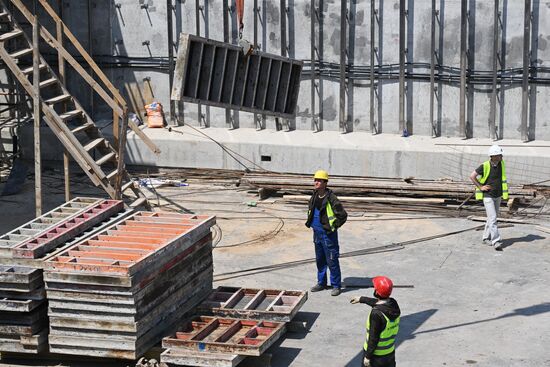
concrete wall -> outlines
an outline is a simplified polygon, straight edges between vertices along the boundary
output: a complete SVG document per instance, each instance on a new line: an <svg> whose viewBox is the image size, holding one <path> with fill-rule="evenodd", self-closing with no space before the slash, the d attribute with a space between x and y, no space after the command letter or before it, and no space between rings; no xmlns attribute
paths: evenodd
<svg viewBox="0 0 550 367"><path fill-rule="evenodd" d="M222 0L198 0L200 8L197 18L196 1L173 1L173 9L168 10L165 0L60 0L51 0L52 5L61 12L66 24L98 61L117 87L124 91L133 109L142 114L145 104L158 100L169 110L169 96L167 15L171 14L174 24L173 31L176 42L180 32L196 33L198 18L201 36L223 41ZM316 129L312 119L309 69L312 13L315 18L315 40L318 57L322 63L315 100L319 130L339 131L339 87L338 70L340 59L340 2L335 0L314 0L319 17L311 12L311 0L286 0L287 48L288 56L306 61L298 103L297 118L288 125L299 130ZM349 73L346 109L348 131L370 131L370 89L368 77L371 49L371 1L349 0L348 5L348 64L353 73ZM399 89L397 79L399 55L399 0L374 0L378 20L374 36L377 49L376 66L391 73L395 78L378 80L375 120L378 133L399 133ZM522 106L520 81L523 53L524 1L501 0L502 32L500 46L503 71L515 69L516 80L512 85L507 78L501 84L497 114L498 134L500 138L519 139ZM493 12L495 0L469 0L468 69L478 72L489 72L492 67ZM431 0L407 0L407 73L427 73L430 55ZM272 0L257 0L259 18L254 17L254 1L246 0L244 38L254 41L254 23L257 22L257 44L260 51L281 54L281 2ZM436 47L441 65L451 68L456 77L460 63L460 1L437 0L438 19ZM432 123L429 119L430 88L427 81L406 80L405 113L410 134L432 135ZM440 81L438 85L434 123L439 136L459 136L459 84ZM235 112L227 122L224 109L203 106L200 112L195 104L184 104L183 114L185 123L215 127L256 128L258 124L251 113ZM489 137L490 85L470 85L467 94L467 123L472 137ZM546 68L550 57L550 23L543 21L550 16L550 7L544 2L533 0L531 65ZM530 86L530 136L537 140L550 140L550 123L544 107L550 102L549 86ZM68 87L97 119L109 119L109 111L97 95L93 95L75 72L69 72ZM233 1L229 0L229 40L235 44L238 36ZM275 120L268 117L260 126L276 130ZM54 30L43 11L39 16L49 29ZM32 8L32 0L24 0ZM42 52L51 52L46 46ZM542 71L537 77L546 77Z"/></svg>
<svg viewBox="0 0 550 367"><path fill-rule="evenodd" d="M93 54L138 58L156 57L166 61L168 51L166 13L166 2L158 0L118 0L116 8L112 2L92 1ZM335 68L322 70L318 88L316 108L321 110L319 117L322 130L339 131L339 93L338 66L340 58L340 2L332 0L316 0L316 6L321 9L320 21L316 23L316 40L319 58ZM110 74L118 87L127 90L133 105L142 110L143 104L159 99L169 111L168 75L166 70L133 68L111 70ZM492 67L493 0L469 0L469 70L490 71ZM428 73L430 69L420 67L417 63L430 63L431 0L407 0L407 50L408 73ZM399 1L375 0L379 21L375 34L379 63L397 73L399 42ZM370 1L348 1L349 14L348 41L348 63L358 70L367 70L370 63ZM453 68L455 76L460 65L460 2L439 0L436 7L439 12L437 48L441 64ZM503 69L522 68L524 2L503 0L501 5L503 30L501 42ZM310 57L310 38L311 2L304 0L287 0L288 56L308 61ZM405 100L407 120L410 132L420 135L432 135L432 125L429 119L429 82L408 80ZM505 81L500 94L497 115L498 134L501 138L520 139L521 86ZM358 74L349 82L346 109L349 131L370 131L369 110L370 93L368 77ZM257 41L260 51L281 54L281 14L279 1L258 0L259 11ZM439 97L435 108L436 124L441 136L459 136L459 85L441 82L437 84ZM399 133L398 110L399 91L397 79L379 81L375 111L378 133ZM488 125L490 100L490 85L475 85L468 88L467 123L473 137L489 137ZM548 54L547 45L550 40L550 23L542 21L550 15L550 8L543 2L533 1L532 65L547 66ZM548 86L531 87L530 118L533 122L532 137L538 140L550 140L549 118L543 111L550 99ZM199 35L223 41L222 0L199 0ZM226 127L225 111L218 108L202 107L200 120L197 105L184 104L185 123L215 127ZM180 32L197 33L195 1L175 1L171 13L174 20L174 38ZM313 127L311 115L310 80L305 78L301 85L295 129L309 130ZM81 15L86 13L86 1L65 2L67 10L64 15L71 29L83 29ZM253 1L246 1L244 38L254 40L254 18ZM257 126L251 113L233 113L234 126L253 128ZM230 41L235 42L237 35L235 12L230 11ZM267 117L266 128L276 128L274 119Z"/></svg>

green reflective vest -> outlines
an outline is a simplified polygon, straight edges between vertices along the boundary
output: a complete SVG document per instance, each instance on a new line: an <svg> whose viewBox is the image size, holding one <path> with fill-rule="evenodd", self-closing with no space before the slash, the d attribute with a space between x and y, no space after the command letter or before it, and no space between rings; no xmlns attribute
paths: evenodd
<svg viewBox="0 0 550 367"><path fill-rule="evenodd" d="M505 164L503 160L501 160L502 174L502 179L501 177L502 185L502 199L507 200L509 196L507 180L505 168ZM483 174L479 182L483 186L488 179L491 167L490 160L483 162ZM483 200L484 196L484 192L480 190L480 189L476 187L475 196L476 200Z"/></svg>
<svg viewBox="0 0 550 367"><path fill-rule="evenodd" d="M385 315L382 313L386 321L386 326L380 335L378 343L374 352L374 355L378 356L382 356L387 355L395 351L395 338L398 332L399 328L400 317L399 317L392 321ZM367 334L366 339L364 343L364 350L368 350L368 344L370 325L370 313L366 323Z"/></svg>
<svg viewBox="0 0 550 367"><path fill-rule="evenodd" d="M336 217L334 213L331 204L327 197L326 211L330 227L332 232L334 232L336 229L335 223L336 219ZM311 210L308 210L308 217L309 217Z"/></svg>
<svg viewBox="0 0 550 367"><path fill-rule="evenodd" d="M326 210L329 223L330 226L332 231L334 232L336 229L334 223L336 219L336 218L333 211L330 201L327 200Z"/></svg>

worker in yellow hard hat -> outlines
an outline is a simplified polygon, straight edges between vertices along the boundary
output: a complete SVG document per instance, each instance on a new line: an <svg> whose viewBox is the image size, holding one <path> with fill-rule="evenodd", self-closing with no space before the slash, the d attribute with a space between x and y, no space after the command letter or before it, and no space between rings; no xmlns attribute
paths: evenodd
<svg viewBox="0 0 550 367"><path fill-rule="evenodd" d="M329 177L327 172L323 170L317 170L314 175L314 191L309 201L308 217L305 225L309 228L313 228L313 239L315 247L317 270L317 284L311 288L311 292L315 292L327 289L327 267L330 272L330 282L332 289L331 296L338 296L341 292L341 272L339 262L339 246L337 229L343 225L347 219L347 214L341 203L336 196L327 186Z"/></svg>

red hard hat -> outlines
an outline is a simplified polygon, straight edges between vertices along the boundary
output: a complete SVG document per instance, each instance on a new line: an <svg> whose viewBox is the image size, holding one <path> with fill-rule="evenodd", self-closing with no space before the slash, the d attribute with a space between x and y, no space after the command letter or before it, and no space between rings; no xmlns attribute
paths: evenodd
<svg viewBox="0 0 550 367"><path fill-rule="evenodd" d="M387 298L391 295L393 287L393 282L388 277L382 276L378 276L373 278L373 282L374 288L376 292L379 296L383 298Z"/></svg>

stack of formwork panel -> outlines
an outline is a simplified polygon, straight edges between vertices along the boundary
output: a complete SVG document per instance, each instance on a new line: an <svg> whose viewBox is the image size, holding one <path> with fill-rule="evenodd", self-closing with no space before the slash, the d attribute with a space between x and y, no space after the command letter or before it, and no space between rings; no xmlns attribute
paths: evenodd
<svg viewBox="0 0 550 367"><path fill-rule="evenodd" d="M40 353L47 349L47 337L48 331L46 299L41 270L31 268L12 266L0 266L0 351L5 352L32 353Z"/></svg>
<svg viewBox="0 0 550 367"><path fill-rule="evenodd" d="M142 355L176 325L212 291L213 268L211 226L215 224L215 217L166 213L138 212L117 224L47 259L44 274L49 305L50 334L49 341L50 351L55 353L115 358L136 359Z"/></svg>
<svg viewBox="0 0 550 367"><path fill-rule="evenodd" d="M45 350L48 344L47 339L48 331L47 304L43 274L43 259L48 253L56 251L58 247L66 246L76 237L81 236L91 229L110 219L123 209L123 202L118 200L107 200L95 198L76 198L2 236L0 242L2 257L1 262L7 265L1 266L0 281L0 352L39 353Z"/></svg>

